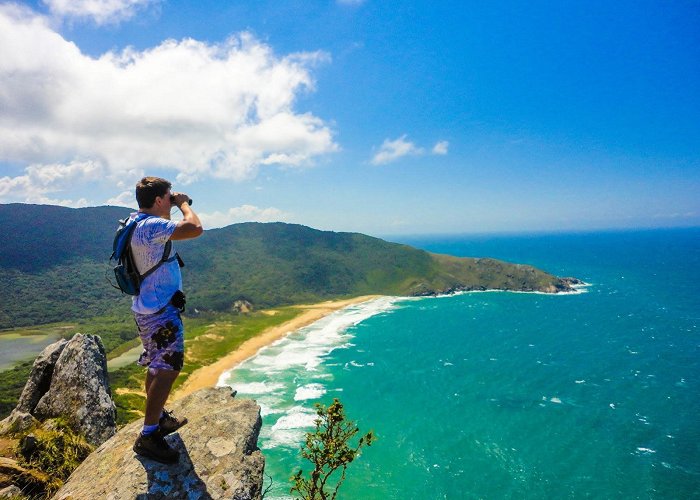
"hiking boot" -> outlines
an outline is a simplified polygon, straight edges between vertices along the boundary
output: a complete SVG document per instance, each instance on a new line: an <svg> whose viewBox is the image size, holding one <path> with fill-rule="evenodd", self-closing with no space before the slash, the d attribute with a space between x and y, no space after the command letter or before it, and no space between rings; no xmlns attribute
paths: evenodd
<svg viewBox="0 0 700 500"><path fill-rule="evenodd" d="M140 434L133 447L134 452L144 457L166 464L173 464L179 461L179 452L171 448L165 440L161 431L159 429L148 435Z"/></svg>
<svg viewBox="0 0 700 500"><path fill-rule="evenodd" d="M176 431L181 427L185 425L188 421L186 417L180 418L175 417L172 412L164 409L161 417L159 421L159 427L162 435L164 436Z"/></svg>

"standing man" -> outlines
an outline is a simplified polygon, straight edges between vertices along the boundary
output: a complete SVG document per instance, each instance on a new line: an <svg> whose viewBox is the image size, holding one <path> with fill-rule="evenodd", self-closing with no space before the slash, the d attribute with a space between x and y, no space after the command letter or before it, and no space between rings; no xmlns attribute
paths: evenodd
<svg viewBox="0 0 700 500"><path fill-rule="evenodd" d="M138 272L142 275L149 273L141 282L139 295L133 297L132 308L144 350L138 361L140 365L148 367L145 384L146 400L144 426L133 447L137 454L164 463L176 463L180 454L168 445L163 437L187 423L187 418L178 418L163 409L173 384L183 365L184 355L184 329L180 315L185 305L180 268L183 262L172 250L172 241L196 238L203 233L201 222L190 206L189 197L183 193L171 193L171 182L157 177L145 177L137 183L135 192L139 211L131 216L139 219L132 235L130 249ZM170 220L172 206L177 206L183 214L183 220L177 223Z"/></svg>

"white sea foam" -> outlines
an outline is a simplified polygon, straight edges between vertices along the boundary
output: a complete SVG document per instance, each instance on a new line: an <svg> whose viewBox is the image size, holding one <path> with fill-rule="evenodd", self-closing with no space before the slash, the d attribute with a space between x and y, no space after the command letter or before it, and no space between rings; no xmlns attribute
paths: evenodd
<svg viewBox="0 0 700 500"><path fill-rule="evenodd" d="M637 447L637 451L644 454L651 454L656 453L656 450L650 449L652 448L641 447Z"/></svg>
<svg viewBox="0 0 700 500"><path fill-rule="evenodd" d="M314 422L317 416L314 412L301 406L295 406L285 412L285 415L279 418L275 424L271 426L269 432L262 441L262 448L267 449L275 448L279 446L297 448L303 440L304 433L314 427Z"/></svg>
<svg viewBox="0 0 700 500"><path fill-rule="evenodd" d="M561 399L557 397L552 397L551 399L550 397L550 402L560 404L562 403Z"/></svg>
<svg viewBox="0 0 700 500"><path fill-rule="evenodd" d="M318 399L327 392L325 388L322 384L315 383L311 383L297 388L295 393L294 400L299 401L313 399Z"/></svg>
<svg viewBox="0 0 700 500"><path fill-rule="evenodd" d="M389 310L395 307L395 303L400 299L396 297L383 297L337 311L308 326L296 331L265 349L261 349L255 356L247 360L239 366L270 374L293 368L298 368L307 371L316 371L323 358L335 349L349 346L348 340L353 337L347 333L348 328L356 325L370 317Z"/></svg>

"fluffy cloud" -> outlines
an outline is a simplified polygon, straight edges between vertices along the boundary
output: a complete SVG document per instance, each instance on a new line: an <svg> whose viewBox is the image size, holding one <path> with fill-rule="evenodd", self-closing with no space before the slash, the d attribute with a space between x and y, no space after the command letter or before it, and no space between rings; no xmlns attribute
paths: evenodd
<svg viewBox="0 0 700 500"><path fill-rule="evenodd" d="M159 0L43 0L43 2L54 15L62 17L89 18L93 20L97 25L102 24L122 21L133 17L139 9L159 2Z"/></svg>
<svg viewBox="0 0 700 500"><path fill-rule="evenodd" d="M135 199L135 195L134 190L128 190L120 193L120 194L105 201L105 205L136 208L137 204Z"/></svg>
<svg viewBox="0 0 700 500"><path fill-rule="evenodd" d="M243 222L270 222L287 220L290 215L274 207L261 208L251 205L242 205L242 206L230 208L225 212L216 211L212 213L200 213L199 218L206 229L223 227L234 223Z"/></svg>
<svg viewBox="0 0 700 500"><path fill-rule="evenodd" d="M405 156L415 156L425 154L425 149L417 146L412 142L406 140L407 134L404 135L394 140L385 139L378 151L372 158L370 162L375 165L380 165L393 162ZM448 151L449 142L443 140L437 142L433 147L431 151L433 155L446 155Z"/></svg>
<svg viewBox="0 0 700 500"><path fill-rule="evenodd" d="M209 44L190 39L166 41L156 47L142 51L127 49L121 52L108 52L97 58L83 54L78 47L50 28L48 19L15 4L0 4L0 115L0 161L31 164L52 164L73 165L77 158L101 165L107 175L117 179L128 172L157 168L178 172L178 181L186 182L209 177L239 180L254 177L259 169L271 165L300 166L311 164L317 156L338 150L330 129L318 116L293 111L296 95L314 89L310 68L329 59L323 52L297 53L278 58L269 47L244 32L219 44ZM135 7L136 1L113 1L94 4ZM2 182L20 184L28 181L22 176Z"/></svg>
<svg viewBox="0 0 700 500"><path fill-rule="evenodd" d="M375 165L387 164L407 155L417 155L422 154L424 150L415 146L412 142L406 140L407 135L404 135L394 140L385 139L378 151L371 160L371 163Z"/></svg>
<svg viewBox="0 0 700 500"><path fill-rule="evenodd" d="M103 176L104 168L100 163L92 161L75 161L68 164L59 164L31 165L25 169L25 174L14 177L7 176L0 178L0 199L8 198L29 203L49 204L76 207L87 206L88 202L84 197L76 201L68 199L50 199L49 194L59 192L77 182L92 179L97 180Z"/></svg>
<svg viewBox="0 0 700 500"><path fill-rule="evenodd" d="M448 152L448 148L449 144L448 141L440 141L436 143L432 149L433 154L440 155L446 155Z"/></svg>

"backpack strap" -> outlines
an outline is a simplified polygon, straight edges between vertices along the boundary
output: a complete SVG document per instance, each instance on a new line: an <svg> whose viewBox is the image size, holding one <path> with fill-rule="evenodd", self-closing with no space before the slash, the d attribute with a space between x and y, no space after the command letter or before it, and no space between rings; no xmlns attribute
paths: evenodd
<svg viewBox="0 0 700 500"><path fill-rule="evenodd" d="M139 271L134 261L131 246L131 239L138 223L147 218L152 216L146 213L146 217L139 218L137 217L135 226L132 230L128 241L126 250L130 253L135 270L139 273L139 281L143 282L147 276L149 276L165 263L170 262L176 259L180 261L179 255L176 253L173 257L169 257L172 247L172 241L168 240L165 245L163 254L159 262L142 274Z"/></svg>

